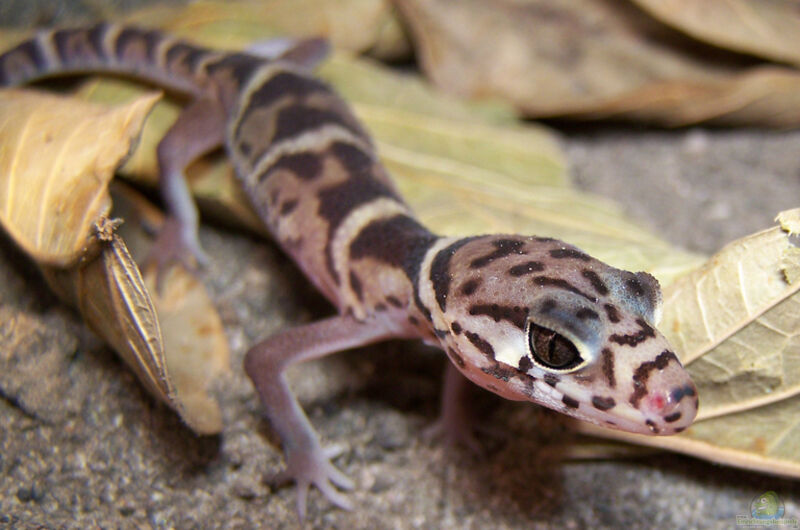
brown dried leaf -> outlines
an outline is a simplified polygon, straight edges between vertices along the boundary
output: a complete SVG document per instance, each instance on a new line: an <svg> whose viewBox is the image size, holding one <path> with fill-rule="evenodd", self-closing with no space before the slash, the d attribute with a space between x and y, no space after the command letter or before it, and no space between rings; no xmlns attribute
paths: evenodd
<svg viewBox="0 0 800 530"><path fill-rule="evenodd" d="M78 308L86 323L107 343L113 348L134 371L139 379L152 394L169 404L175 391L167 372L160 326L151 300L138 269L121 238L113 233L109 241L101 243L100 253L69 268L63 268L40 264L45 278L59 296Z"/></svg>
<svg viewBox="0 0 800 530"><path fill-rule="evenodd" d="M65 104L65 98L30 91L7 90L0 93L0 222L20 247L39 262L54 265L67 265L77 260L82 254L95 222L109 211L110 203L106 187L120 161L128 152L138 135L145 117L160 96L152 93L144 95L124 105L112 108L91 103L71 101Z"/></svg>
<svg viewBox="0 0 800 530"><path fill-rule="evenodd" d="M512 103L528 117L567 116L581 118L618 118L641 120L673 126L708 121L723 124L756 124L782 127L800 124L800 72L771 65L748 69L752 61L691 41L625 2L609 2L602 0L501 0L490 5L478 0L451 2L444 0L397 0L397 4L412 31L420 61L428 76L440 87L469 97L499 97Z"/></svg>
<svg viewBox="0 0 800 530"><path fill-rule="evenodd" d="M660 20L700 40L722 47L756 55L773 60L800 64L800 11L795 0L632 0Z"/></svg>

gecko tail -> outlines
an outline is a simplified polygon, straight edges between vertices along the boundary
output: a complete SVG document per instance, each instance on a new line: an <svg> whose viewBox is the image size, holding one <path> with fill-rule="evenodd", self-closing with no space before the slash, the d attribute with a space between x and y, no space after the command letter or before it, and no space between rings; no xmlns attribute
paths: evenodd
<svg viewBox="0 0 800 530"><path fill-rule="evenodd" d="M47 77L98 72L126 75L150 82L174 91L191 95L198 94L201 90L198 74L201 64L219 53L201 47L195 46L155 30L148 30L105 22L79 28L43 30L4 53L0 57L0 86L17 86Z"/></svg>

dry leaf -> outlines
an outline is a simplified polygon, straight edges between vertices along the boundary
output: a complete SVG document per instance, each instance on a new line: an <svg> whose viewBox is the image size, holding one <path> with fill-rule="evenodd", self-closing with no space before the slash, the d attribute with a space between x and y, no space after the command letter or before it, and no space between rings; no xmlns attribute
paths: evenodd
<svg viewBox="0 0 800 530"><path fill-rule="evenodd" d="M700 268L671 285L665 293L665 306L661 325L671 342L681 353L681 360L689 366L704 403L698 419L717 416L782 400L800 392L800 337L794 338L800 330L800 296L794 297L800 289L800 283L787 283L783 270L782 260L785 253L793 248L784 230L780 226L739 240L727 246Z"/></svg>
<svg viewBox="0 0 800 530"><path fill-rule="evenodd" d="M207 393L208 387L229 367L229 353L221 321L203 286L191 274L179 267L171 268L164 279L161 294L155 288L154 270L150 269L143 279L122 238L111 230L111 235L96 257L89 258L70 268L42 267L45 278L57 294L78 308L86 323L121 356L151 393L178 412L187 425L199 434L215 434L222 430L222 418L218 403ZM131 200L129 193L124 216L129 219L122 233L139 247L145 237L135 221L139 198ZM151 226L160 224L159 218Z"/></svg>
<svg viewBox="0 0 800 530"><path fill-rule="evenodd" d="M223 430L222 416L218 401L207 391L221 376L229 371L230 353L221 320L203 285L190 273L178 266L171 267L162 279L162 292L156 288L156 267L150 266L143 273L145 284L158 317L163 338L165 368L174 388L169 404L178 411L184 421L198 434L214 434ZM139 194L127 186L118 183L113 185L114 213L127 221L118 231L131 248L131 254L140 262L149 252L153 240L147 233L155 233L163 221L163 214Z"/></svg>
<svg viewBox="0 0 800 530"><path fill-rule="evenodd" d="M674 126L707 121L723 124L754 124L784 127L800 124L800 72L774 66L749 69L753 61L697 43L675 32L626 2L608 2L604 0L503 0L490 4L476 0L449 3L445 0L397 0L397 4L413 34L419 60L427 75L440 87L468 97L499 97L512 103L528 117L564 116L596 119L600 118L633 119Z"/></svg>
<svg viewBox="0 0 800 530"><path fill-rule="evenodd" d="M200 434L215 434L221 432L223 427L221 410L218 402L207 390L224 373L229 371L229 350L221 320L203 285L192 275L181 267L171 267L163 280L163 292L159 292L156 286L156 275L154 267L145 272L146 285L152 295L162 329L167 371L175 387L175 392L172 396L172 403L188 426Z"/></svg>
<svg viewBox="0 0 800 530"><path fill-rule="evenodd" d="M62 298L78 308L86 323L125 360L148 390L166 403L170 403L174 389L167 372L160 326L151 300L137 267L120 237L113 233L109 241L103 242L99 255L69 268L64 268L42 265L43 274L53 290Z"/></svg>
<svg viewBox="0 0 800 530"><path fill-rule="evenodd" d="M165 372L161 336L155 314L136 267L107 217L110 204L107 186L116 168L140 132L144 119L160 95L148 94L116 108L30 91L2 91L0 95L0 156L3 226L42 269L45 277L57 293L80 309L87 323L126 360L149 390L166 401L173 391Z"/></svg>
<svg viewBox="0 0 800 530"><path fill-rule="evenodd" d="M632 0L660 20L698 39L721 47L761 56L769 59L800 64L800 11L795 0Z"/></svg>
<svg viewBox="0 0 800 530"><path fill-rule="evenodd" d="M800 267L800 258L789 234L800 222L799 209L781 213L781 226L746 237L728 245L697 270L667 287L665 291L664 315L659 326L676 348L698 388L700 409L696 422L681 435L659 439L609 431L586 425L578 426L582 432L683 452L717 462L800 478L800 280L789 281L785 273L788 254L793 269Z"/></svg>
<svg viewBox="0 0 800 530"><path fill-rule="evenodd" d="M1 222L19 244L39 264L48 283L63 298L78 308L87 324L123 358L151 393L178 411L189 426L201 434L220 432L222 425L219 405L205 392L211 380L228 366L228 351L221 323L202 286L187 273L173 272L165 285L165 298L158 297L161 322L138 269L116 231L118 223L107 219L110 200L107 187L115 169L138 135L145 117L159 96L151 94L135 98L129 103L113 107L28 91L5 91L0 98L0 169Z"/></svg>
<svg viewBox="0 0 800 530"><path fill-rule="evenodd" d="M336 48L357 52L370 52L373 56L385 59L395 59L409 57L410 45L389 3L385 0L341 0L334 2L321 2L317 0L274 0L267 2L256 0L239 0L234 4L224 1L200 1L181 6L161 5L140 10L127 17L125 21L148 27L157 27L186 38L191 38L221 49L243 49L254 41L274 36L323 36L330 40Z"/></svg>
<svg viewBox="0 0 800 530"><path fill-rule="evenodd" d="M105 185L113 176L114 170L135 142L146 116L159 97L156 93L145 94L127 104L112 108L89 103L73 102L65 104L64 98L33 91L8 90L0 92L0 210L0 223L20 247L39 262L54 265L68 265L81 256L96 220L108 213L110 204Z"/></svg>

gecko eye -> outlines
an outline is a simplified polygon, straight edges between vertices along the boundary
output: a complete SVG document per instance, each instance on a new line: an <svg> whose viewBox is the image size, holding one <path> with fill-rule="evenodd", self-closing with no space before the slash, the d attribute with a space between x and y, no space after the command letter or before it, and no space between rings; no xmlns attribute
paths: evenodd
<svg viewBox="0 0 800 530"><path fill-rule="evenodd" d="M583 361L576 347L568 339L549 329L530 322L528 328L528 340L531 356L535 362L543 368L565 371L578 367Z"/></svg>

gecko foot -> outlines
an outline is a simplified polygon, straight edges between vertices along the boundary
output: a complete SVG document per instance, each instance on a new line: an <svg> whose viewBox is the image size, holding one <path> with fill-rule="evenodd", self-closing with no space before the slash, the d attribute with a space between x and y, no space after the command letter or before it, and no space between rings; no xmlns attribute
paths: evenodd
<svg viewBox="0 0 800 530"><path fill-rule="evenodd" d="M187 270L196 273L200 268L208 264L208 259L199 242L196 231L189 230L179 221L173 217L167 217L164 221L145 261L143 266L155 265L159 289L161 288L161 281L168 267L174 263L179 263Z"/></svg>
<svg viewBox="0 0 800 530"><path fill-rule="evenodd" d="M351 511L353 507L350 502L336 487L346 490L352 490L354 486L352 480L334 466L329 460L344 452L344 447L334 446L324 449L319 447L308 450L301 450L287 451L286 458L286 468L266 480L271 486L279 486L294 481L297 488L297 512L301 522L305 519L307 494L310 485L315 485L329 501L340 508Z"/></svg>
<svg viewBox="0 0 800 530"><path fill-rule="evenodd" d="M480 443L473 433L469 425L464 422L456 422L450 421L445 417L440 417L432 424L422 431L422 436L426 441L441 440L446 447L461 446L465 448L471 453L477 456L481 456L485 453Z"/></svg>

